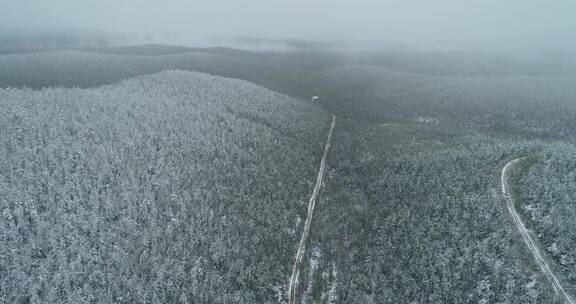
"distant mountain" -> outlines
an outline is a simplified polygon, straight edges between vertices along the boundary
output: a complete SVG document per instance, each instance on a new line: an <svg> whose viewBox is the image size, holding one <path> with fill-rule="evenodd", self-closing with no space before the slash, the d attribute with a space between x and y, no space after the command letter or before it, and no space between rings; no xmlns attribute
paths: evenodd
<svg viewBox="0 0 576 304"><path fill-rule="evenodd" d="M0 55L5 54L44 52L66 48L73 48L100 47L111 44L117 39L120 41L126 39L123 35L99 31L65 30L48 29L44 30L29 30L9 28L0 28Z"/></svg>
<svg viewBox="0 0 576 304"><path fill-rule="evenodd" d="M495 52L491 53L471 50L451 51L419 51L408 48L355 52L349 55L351 59L350 64L361 65L375 65L399 71L404 71L433 76L505 76L570 75L576 74L576 58L573 51L568 50L563 52L553 53L539 53L535 51L529 51L522 53Z"/></svg>
<svg viewBox="0 0 576 304"><path fill-rule="evenodd" d="M114 83L119 80L140 75L151 74L167 70L182 70L203 72L220 76L243 79L282 93L297 97L308 99L311 93L306 84L304 75L335 65L338 60L337 56L324 57L320 54L306 53L289 53L284 54L272 53L256 53L224 48L195 49L191 48L150 45L122 48L93 48L89 51L67 50L33 53L0 55L0 87L23 87L38 88L55 86L68 87L81 87L85 88Z"/></svg>
<svg viewBox="0 0 576 304"><path fill-rule="evenodd" d="M74 51L56 51L45 53L21 54L0 56L0 87L28 87L35 88L59 86L66 87L92 87L116 82L123 79L135 76L160 72L166 70L175 69L204 72L239 78L251 78L247 76L255 69L245 63L229 57L205 53L184 53L160 56L138 56L116 55Z"/></svg>
<svg viewBox="0 0 576 304"><path fill-rule="evenodd" d="M376 66L341 66L315 74L311 79L317 94L323 97L319 101L324 107L341 116L367 121L381 122L392 121L433 121L439 123L455 124L461 127L475 128L513 132L527 132L535 134L558 135L576 132L576 106L572 101L575 97L576 76L521 76L499 77L442 77L394 71Z"/></svg>

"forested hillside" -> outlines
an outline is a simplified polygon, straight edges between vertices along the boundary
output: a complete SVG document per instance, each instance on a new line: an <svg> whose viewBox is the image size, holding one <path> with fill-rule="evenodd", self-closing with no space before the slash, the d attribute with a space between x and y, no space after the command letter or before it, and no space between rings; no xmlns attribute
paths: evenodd
<svg viewBox="0 0 576 304"><path fill-rule="evenodd" d="M338 62L336 55L331 56L322 54L302 53L291 54L273 53L256 53L224 48L192 48L150 45L119 48L95 48L84 50L64 50L45 52L0 55L0 87L26 87L38 89L44 87L77 87L88 88L116 82L120 80L140 75L151 74L173 69L208 73L214 75L242 79L291 96L308 99L312 93L307 84L307 80L304 76L331 66Z"/></svg>
<svg viewBox="0 0 576 304"><path fill-rule="evenodd" d="M576 76L519 76L497 77L478 76L474 77L443 77L395 71L374 65L346 65L351 62L361 61L358 57L333 54L313 53L279 53L269 52L259 53L223 48L193 48L151 45L120 48L95 48L83 51L57 51L41 53L0 55L0 87L91 87L112 83L126 78L173 69L204 72L220 76L242 79L303 100L318 94L321 105L338 116L373 122L408 122L421 121L482 130L542 136L562 136L576 132L576 108L572 101L576 96Z"/></svg>
<svg viewBox="0 0 576 304"><path fill-rule="evenodd" d="M232 80L195 73L171 71L132 79L108 86L89 89L0 89L0 211L0 303L272 303L284 297L286 284L308 197L331 117L320 109L240 80Z"/></svg>
<svg viewBox="0 0 576 304"><path fill-rule="evenodd" d="M428 112L433 106L425 100L421 99L420 90L440 82L442 79L409 73L397 72L374 66L340 66L316 74L310 79L321 98L322 105L341 116L358 120L379 121L397 121ZM410 96L415 97L410 100L405 99Z"/></svg>
<svg viewBox="0 0 576 304"><path fill-rule="evenodd" d="M333 303L548 303L555 297L549 284L532 262L531 256L517 238L498 188L498 169L507 159L537 151L541 142L478 134L474 131L465 132L426 125L366 125L351 121L340 123L335 134L333 153L329 156L327 185L319 202L308 261L302 291L308 302Z"/></svg>
<svg viewBox="0 0 576 304"><path fill-rule="evenodd" d="M508 160L528 155L512 180L524 219L568 283L576 282L572 201L574 148L569 137L576 132L576 76L546 76L472 77L434 76L389 70L377 65L347 65L364 59L333 54L252 52L223 48L203 49L150 45L131 47L0 55L0 126L0 218L0 303L53 303L284 303L297 245L330 122L329 112L338 115L328 159L326 174L315 213L296 295L300 303L547 303L557 300L509 218L499 187L499 171ZM243 80L179 71L160 72L169 69L199 71ZM319 95L315 105L276 92L304 99Z"/></svg>
<svg viewBox="0 0 576 304"><path fill-rule="evenodd" d="M232 58L206 53L192 53L174 54L162 56L126 56L74 51L55 51L39 53L0 55L0 87L28 87L32 88L53 87L91 87L114 83L120 80L144 74L151 74L172 69L206 72L220 75L241 78L238 76L248 74L254 68Z"/></svg>
<svg viewBox="0 0 576 304"><path fill-rule="evenodd" d="M576 232L573 227L576 220L576 170L576 148L573 143L564 143L556 142L551 144L540 153L535 154L529 159L524 162L525 169L518 173L518 184L515 189L520 200L520 208L527 221L529 228L533 229L539 240L543 245L547 254L552 258L563 276L567 278L570 286L576 286Z"/></svg>
<svg viewBox="0 0 576 304"><path fill-rule="evenodd" d="M534 135L561 136L574 133L576 129L576 105L572 102L576 96L576 76L488 77L434 77L393 71L374 66L343 66L324 71L315 75L313 79L314 87L319 95L323 97L320 101L325 107L342 116L361 120L411 122L420 120L461 127L517 133L526 133Z"/></svg>

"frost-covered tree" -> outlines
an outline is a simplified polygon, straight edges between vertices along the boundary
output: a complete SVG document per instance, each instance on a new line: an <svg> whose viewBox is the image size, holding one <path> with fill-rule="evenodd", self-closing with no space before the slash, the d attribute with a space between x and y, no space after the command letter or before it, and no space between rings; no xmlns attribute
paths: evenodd
<svg viewBox="0 0 576 304"><path fill-rule="evenodd" d="M330 120L328 113L304 103L245 82L195 73L172 71L133 79L95 89L0 89L0 272L0 303L272 303L277 296L276 286L285 286L298 236L297 217L305 213L304 203L310 191Z"/></svg>

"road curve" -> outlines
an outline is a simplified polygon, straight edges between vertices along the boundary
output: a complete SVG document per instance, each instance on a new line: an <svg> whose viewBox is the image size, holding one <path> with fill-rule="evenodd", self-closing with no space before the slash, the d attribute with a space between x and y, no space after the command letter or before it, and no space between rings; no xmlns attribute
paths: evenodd
<svg viewBox="0 0 576 304"><path fill-rule="evenodd" d="M327 142L325 147L323 156L321 160L320 166L315 186L309 202L306 220L295 258L292 272L288 286L288 304L294 304L296 301L296 295L299 278L299 274L300 266L304 257L306 240L307 241L311 224L316 201L320 190L325 169L325 165L326 159L331 142L331 140L336 121L336 117L332 114L332 121L328 136Z"/></svg>
<svg viewBox="0 0 576 304"><path fill-rule="evenodd" d="M554 274L546 261L543 257L540 250L532 239L515 209L514 202L509 191L508 178L508 171L510 167L523 159L524 158L518 158L507 163L502 170L501 175L501 181L502 193L506 201L507 207L523 239L532 255L542 271L552 284L557 293L565 303L570 304L575 304L570 297L565 291L560 282Z"/></svg>

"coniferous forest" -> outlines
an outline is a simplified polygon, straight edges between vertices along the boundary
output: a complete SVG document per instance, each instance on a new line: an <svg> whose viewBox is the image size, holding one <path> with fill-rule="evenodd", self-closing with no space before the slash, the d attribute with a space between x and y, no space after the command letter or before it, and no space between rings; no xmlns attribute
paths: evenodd
<svg viewBox="0 0 576 304"><path fill-rule="evenodd" d="M534 257L507 206L509 198L535 244L568 295L576 298L576 176L576 123L576 73L521 65L492 65L480 60L461 65L462 57L441 57L436 53L391 53L319 51L252 51L229 48L195 48L158 45L140 45L125 47L14 48L0 53L0 303L9 303L403 303L565 303ZM507 174L510 193L503 196L502 171L505 165L518 158ZM318 194L312 216L310 198L316 189ZM297 261L298 248L304 248L301 265ZM296 302L288 293L295 289Z"/></svg>

